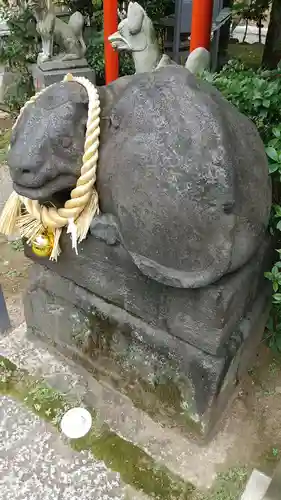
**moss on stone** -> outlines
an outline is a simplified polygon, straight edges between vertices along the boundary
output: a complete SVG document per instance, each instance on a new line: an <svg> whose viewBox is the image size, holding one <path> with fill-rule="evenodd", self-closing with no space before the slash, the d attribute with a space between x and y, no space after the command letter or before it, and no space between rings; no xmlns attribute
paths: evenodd
<svg viewBox="0 0 281 500"><path fill-rule="evenodd" d="M119 473L122 480L136 489L142 491L152 498L159 500L237 500L244 489L249 475L246 467L236 467L223 474L219 474L214 486L209 493L204 493L197 490L191 483L185 482L179 477L157 462L141 449L112 432L106 424L100 422L95 412L90 410L93 418L93 424L90 432L82 439L69 441L72 448L78 451L89 450L97 458L104 461L109 468ZM71 400L61 393L48 386L44 381L35 379L26 372L17 368L17 366L5 357L0 356L0 394L10 396L24 403L36 414L58 428L62 415L70 408L77 405L77 401Z"/></svg>
<svg viewBox="0 0 281 500"><path fill-rule="evenodd" d="M165 467L157 463L144 451L110 431L107 425L95 425L96 415L92 410L93 424L91 431L82 439L70 441L71 446L78 451L89 450L97 458L104 461L107 466L113 470L120 473L121 479L126 483L156 499L163 500L192 500L192 495L194 491L194 487L171 472ZM3 356L0 360L0 394L11 396L27 405L34 413L58 427L61 417L67 409L75 405L75 401L69 401L65 396L46 385L43 381L35 379L25 372L19 369Z"/></svg>

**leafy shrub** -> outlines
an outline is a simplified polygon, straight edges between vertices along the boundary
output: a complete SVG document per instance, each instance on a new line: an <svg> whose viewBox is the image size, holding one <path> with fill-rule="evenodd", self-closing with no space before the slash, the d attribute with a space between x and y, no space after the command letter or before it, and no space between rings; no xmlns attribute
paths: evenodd
<svg viewBox="0 0 281 500"><path fill-rule="evenodd" d="M175 0L139 0L139 4L144 8L148 15L152 20L157 22L159 20L163 17L167 16L174 13L175 11Z"/></svg>
<svg viewBox="0 0 281 500"><path fill-rule="evenodd" d="M5 92L4 99L5 103L8 107L12 113L17 113L19 110L34 93L34 89L33 80L31 74L27 71L22 70L20 73L16 73L12 83L8 86Z"/></svg>
<svg viewBox="0 0 281 500"><path fill-rule="evenodd" d="M240 63L236 61L230 61L219 74L206 74L206 79L219 89L227 100L236 106L241 112L249 117L256 125L262 138L266 145L271 138L273 133L273 128L278 126L280 122L281 88L281 78L276 77L276 72L266 72L259 70L247 69Z"/></svg>
<svg viewBox="0 0 281 500"><path fill-rule="evenodd" d="M105 69L104 52L104 48L103 33L96 33L94 31L87 41L87 51L86 56L89 66L93 68L95 71L98 85L103 85L105 81ZM123 53L125 54L119 54L119 75L122 76L132 74L134 73L134 69L133 60L130 54Z"/></svg>
<svg viewBox="0 0 281 500"><path fill-rule="evenodd" d="M2 19L6 21L11 33L3 39L0 48L0 61L9 71L14 72L15 76L12 84L7 88L4 99L11 111L18 111L24 103L34 92L33 81L28 68L30 64L35 62L39 48L39 38L36 29L36 23L28 7L24 9L16 7L14 8L6 8L1 10Z"/></svg>
<svg viewBox="0 0 281 500"><path fill-rule="evenodd" d="M19 8L7 8L0 10L1 17L5 20L10 30L10 35L6 36L0 48L0 62L6 64L9 69L21 69L28 64L35 62L39 48L39 37L36 30L36 23L31 11L27 8L23 9Z"/></svg>
<svg viewBox="0 0 281 500"><path fill-rule="evenodd" d="M205 74L206 79L219 89L226 98L255 123L264 142L269 162L269 172L272 176L273 186L273 202L269 229L280 245L281 217L281 189L281 126L280 122L281 96L281 86L280 69L265 72L261 70L256 71L246 68L236 61L231 61L219 74ZM270 347L281 352L281 250L277 250L278 257L271 271L264 274L272 283L273 291L272 310L267 326L267 340Z"/></svg>

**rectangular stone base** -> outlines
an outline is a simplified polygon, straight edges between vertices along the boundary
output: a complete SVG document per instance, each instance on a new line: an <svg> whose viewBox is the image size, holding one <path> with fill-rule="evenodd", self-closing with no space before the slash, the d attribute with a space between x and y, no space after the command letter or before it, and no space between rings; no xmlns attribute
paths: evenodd
<svg viewBox="0 0 281 500"><path fill-rule="evenodd" d="M121 245L108 245L102 241L90 236L80 244L78 256L72 249L69 236L63 233L61 240L62 253L57 263L47 259L37 258L27 245L26 250L27 256L86 290L94 295L101 298L156 330L177 338L211 355L222 357L232 356L236 349L236 343L241 344L241 340L236 330L236 326L252 307L253 302L260 293L271 290L270 282L264 278L264 272L271 268L272 243L269 238L265 238L253 258L238 271L227 275L211 285L197 289L184 289L169 287L148 278L139 271L126 251Z"/></svg>
<svg viewBox="0 0 281 500"><path fill-rule="evenodd" d="M31 70L36 91L39 91L48 86L54 83L62 81L66 74L70 73L74 76L81 76L85 77L93 83L96 81L95 72L87 65L86 60L83 60L83 65L79 64L75 66L75 60L72 65L60 63L61 68L56 60L54 65L52 65L52 61L45 63L46 68L42 69L36 65L31 65Z"/></svg>
<svg viewBox="0 0 281 500"><path fill-rule="evenodd" d="M227 404L235 392L239 379L249 366L249 359L255 355L256 347L262 337L269 310L270 287L265 286L256 296L244 317L236 323L228 352L220 355L212 355L162 329L152 326L121 308L77 285L72 281L62 277L45 267L35 264L31 272L29 287L25 297L25 315L29 331L56 347L64 354L72 357L90 371L96 378L104 380L129 397L138 406L167 425L177 425L186 430L192 429L205 436L213 430Z"/></svg>

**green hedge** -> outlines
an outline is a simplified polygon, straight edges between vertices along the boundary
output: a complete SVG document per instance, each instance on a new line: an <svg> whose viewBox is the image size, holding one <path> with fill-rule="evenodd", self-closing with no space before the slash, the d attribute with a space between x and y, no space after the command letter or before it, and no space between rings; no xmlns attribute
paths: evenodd
<svg viewBox="0 0 281 500"><path fill-rule="evenodd" d="M265 148L269 162L269 173L272 177L273 191L273 202L269 229L280 247L281 215L281 128L281 67L273 71L268 71L247 69L240 63L232 60L219 74L206 74L205 78L221 91L225 98L234 104L240 111L246 115L255 123L264 142ZM277 249L276 261L272 269L265 273L266 278L272 282L273 293L272 308L266 331L266 339L273 350L281 351L281 250Z"/></svg>

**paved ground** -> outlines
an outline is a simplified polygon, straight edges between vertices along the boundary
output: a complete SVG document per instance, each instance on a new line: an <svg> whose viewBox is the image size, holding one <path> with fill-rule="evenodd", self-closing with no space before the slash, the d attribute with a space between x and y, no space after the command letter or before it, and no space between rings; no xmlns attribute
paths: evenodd
<svg viewBox="0 0 281 500"><path fill-rule="evenodd" d="M124 486L120 480L119 474L109 471L103 462L96 460L87 452L76 453L62 441L61 437L55 432L52 427L42 421L30 411L9 397L1 397L0 402L0 500L119 500L136 499Z"/></svg>
<svg viewBox="0 0 281 500"><path fill-rule="evenodd" d="M74 500L84 485L83 499L108 500L112 498L131 500L150 498L156 486L154 472L166 467L169 474L176 475L180 481L191 482L200 489L212 486L226 491L225 495L185 496L184 500L238 500L247 478L247 469L250 474L254 467L271 474L281 450L280 415L280 394L281 376L279 364L270 362L267 368L275 384L271 386L263 375L266 385L259 388L258 374L253 372L253 378L243 385L241 397L236 400L215 439L203 447L184 436L176 429L164 429L161 425L133 406L129 400L102 383L88 376L86 372L61 356L53 355L44 345L35 343L26 336L24 323L11 334L0 338L0 353L31 374L34 378L43 378L46 384L58 390L67 397L96 410L98 417L95 428L99 429L104 422L120 440L112 456L107 453L97 458L85 451L78 455L68 445L54 427L41 421L18 401L2 396L0 407L0 440L2 447L0 451L0 499L38 500L63 500L67 498ZM145 483L147 496L125 487L124 481L132 488ZM59 488L63 479L68 485L71 496L61 496ZM121 476L110 472L110 468L119 471ZM106 440L100 442L99 453L105 444ZM171 500L172 495L156 497ZM25 495L15 492L20 486ZM140 456L144 450L148 459ZM227 476L218 476L219 471ZM42 488L46 482L45 492Z"/></svg>

